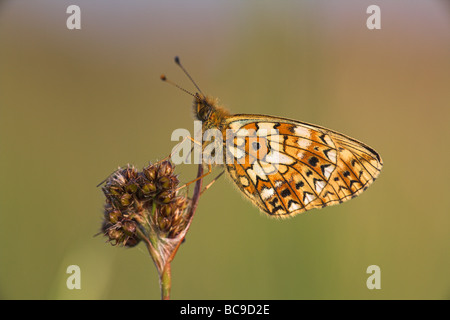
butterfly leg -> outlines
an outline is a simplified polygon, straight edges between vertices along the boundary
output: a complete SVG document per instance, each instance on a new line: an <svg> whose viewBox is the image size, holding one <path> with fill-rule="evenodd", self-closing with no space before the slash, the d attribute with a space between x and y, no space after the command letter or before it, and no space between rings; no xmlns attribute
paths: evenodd
<svg viewBox="0 0 450 320"><path fill-rule="evenodd" d="M194 140L188 136L186 136L173 148L171 153L170 154L170 155L160 161L163 161L172 158L173 155L177 152L179 147L189 138L191 140L195 142L195 140ZM186 159L189 157L192 152L193 148L192 147L190 152L186 157ZM185 163L186 161L185 159Z"/></svg>
<svg viewBox="0 0 450 320"><path fill-rule="evenodd" d="M184 138L183 141L180 142L180 144L184 142L186 139L190 139L193 143L198 145L202 147L202 144L191 137L189 136L188 136ZM194 150L195 146L194 146L192 147L191 148L189 152L186 156L184 162L187 163L191 163L186 160L190 157Z"/></svg>
<svg viewBox="0 0 450 320"><path fill-rule="evenodd" d="M189 139L194 143L200 146L202 146L202 143L198 141L197 141L193 138L189 136L187 136L187 137L183 139L183 141L187 138Z"/></svg>
<svg viewBox="0 0 450 320"><path fill-rule="evenodd" d="M191 181L186 183L178 188L177 191L188 186L193 183L201 179L202 179L208 175L212 172L212 165L210 164L208 164L208 172L205 173L195 179Z"/></svg>
<svg viewBox="0 0 450 320"><path fill-rule="evenodd" d="M224 170L217 176L206 186L204 188L201 192L200 195L201 195L215 183L213 182L216 182L225 172L225 170Z"/></svg>
<svg viewBox="0 0 450 320"><path fill-rule="evenodd" d="M184 162L187 163L188 159L191 155L194 149L194 145L190 150L188 154L186 156Z"/></svg>

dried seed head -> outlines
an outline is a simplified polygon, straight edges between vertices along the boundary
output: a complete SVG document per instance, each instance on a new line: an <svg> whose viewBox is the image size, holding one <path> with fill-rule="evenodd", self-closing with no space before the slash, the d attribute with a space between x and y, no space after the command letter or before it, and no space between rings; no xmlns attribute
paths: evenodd
<svg viewBox="0 0 450 320"><path fill-rule="evenodd" d="M131 236L136 232L136 222L131 220L127 220L122 223L122 227L126 235Z"/></svg>
<svg viewBox="0 0 450 320"><path fill-rule="evenodd" d="M109 213L109 221L111 224L115 224L119 222L121 220L122 216L122 215L119 210L114 210L110 212Z"/></svg>
<svg viewBox="0 0 450 320"><path fill-rule="evenodd" d="M158 176L160 177L164 176L168 176L172 174L173 172L173 166L170 161L166 160L161 163L158 170Z"/></svg>
<svg viewBox="0 0 450 320"><path fill-rule="evenodd" d="M131 194L125 193L121 195L120 200L120 204L124 207L126 207L130 205L133 200L133 196Z"/></svg>
<svg viewBox="0 0 450 320"><path fill-rule="evenodd" d="M164 204L168 204L172 201L174 197L174 193L173 190L164 190L156 198L159 203Z"/></svg>
<svg viewBox="0 0 450 320"><path fill-rule="evenodd" d="M154 193L158 190L157 189L156 185L152 182L147 182L149 183L144 184L141 189L144 194L149 194Z"/></svg>
<svg viewBox="0 0 450 320"><path fill-rule="evenodd" d="M167 190L171 188L172 182L171 184L171 180L169 176L163 176L159 178L158 183L161 189Z"/></svg>
<svg viewBox="0 0 450 320"><path fill-rule="evenodd" d="M159 238L176 238L187 228L187 214L188 202L185 197L179 195L177 190L179 181L174 172L174 167L170 160L148 165L140 173L132 166L120 168L107 179L103 188L106 200L102 231L113 245L135 246L141 240L142 236L146 236L151 229Z"/></svg>
<svg viewBox="0 0 450 320"><path fill-rule="evenodd" d="M153 181L156 179L157 169L156 167L150 164L149 166L143 169L145 176L148 180Z"/></svg>

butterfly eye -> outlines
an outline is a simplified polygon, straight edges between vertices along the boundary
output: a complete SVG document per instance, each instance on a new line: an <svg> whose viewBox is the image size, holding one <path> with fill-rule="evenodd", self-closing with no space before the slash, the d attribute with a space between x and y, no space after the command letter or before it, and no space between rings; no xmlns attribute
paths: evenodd
<svg viewBox="0 0 450 320"><path fill-rule="evenodd" d="M208 119L210 115L212 110L207 106L203 106L198 112L198 116L200 120L204 121Z"/></svg>

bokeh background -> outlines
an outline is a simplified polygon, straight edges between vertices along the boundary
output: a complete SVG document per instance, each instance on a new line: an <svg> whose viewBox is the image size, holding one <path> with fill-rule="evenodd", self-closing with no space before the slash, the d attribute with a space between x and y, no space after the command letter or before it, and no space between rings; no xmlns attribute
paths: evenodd
<svg viewBox="0 0 450 320"><path fill-rule="evenodd" d="M0 299L160 299L157 272L143 245L130 249L111 247L102 236L93 237L100 229L104 196L96 185L119 166L131 163L140 168L167 155L175 144L169 140L174 128L193 130L191 97L159 80L161 72L190 91L195 89L172 61L177 54L204 92L216 96L235 113L262 113L297 119L331 128L366 142L382 155L385 165L379 180L360 197L341 205L307 213L282 222L265 217L236 191L229 179L220 179L202 198L191 228L172 265L173 278L172 299L450 299L450 190L449 185L450 89L450 6L448 1L187 1L50 0L24 1L1 1L0 7ZM80 265L82 290L66 289L66 267L72 264ZM374 264L381 268L381 290L366 289L366 268ZM66 29L67 7L72 4L81 6L81 30ZM381 7L381 30L368 30L366 8L373 3ZM186 182L195 175L195 166L177 167Z"/></svg>

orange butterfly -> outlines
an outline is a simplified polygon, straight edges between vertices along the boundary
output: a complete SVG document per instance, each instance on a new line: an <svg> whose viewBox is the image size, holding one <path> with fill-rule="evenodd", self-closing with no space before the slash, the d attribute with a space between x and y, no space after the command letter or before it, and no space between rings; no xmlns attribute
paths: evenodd
<svg viewBox="0 0 450 320"><path fill-rule="evenodd" d="M241 191L257 206L269 215L282 218L292 216L314 208L321 208L344 202L357 196L367 189L379 175L383 164L381 157L374 149L350 137L323 127L295 120L265 115L243 114L233 115L218 105L216 100L204 95L180 63L177 56L175 60L200 92L194 95L194 110L196 118L202 122L202 132L212 129L220 130L223 137L223 154L226 171ZM203 151L209 143L203 142ZM164 75L161 80L167 81Z"/></svg>

